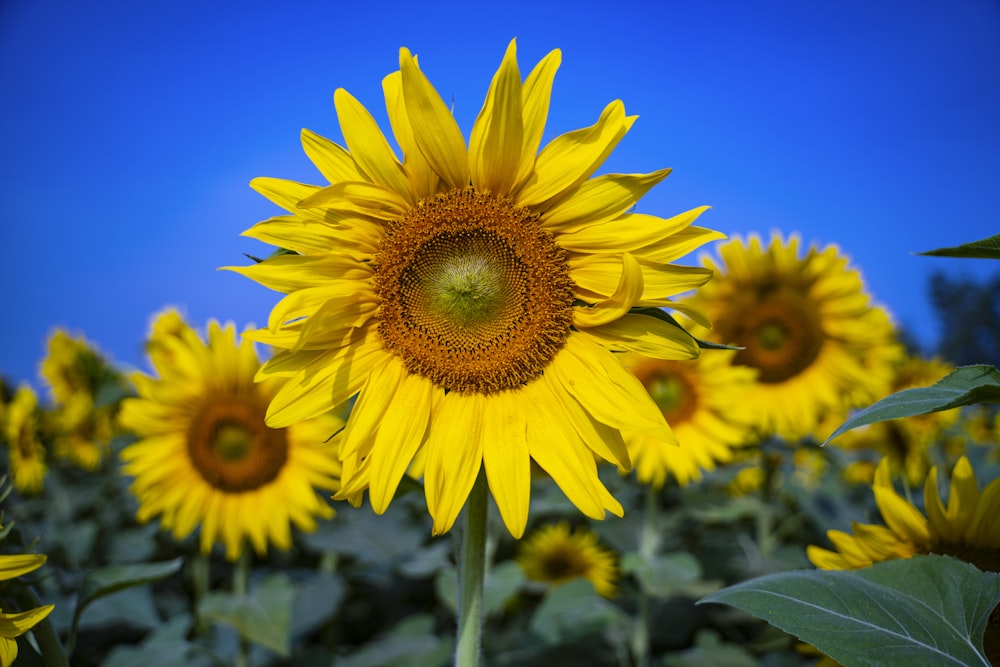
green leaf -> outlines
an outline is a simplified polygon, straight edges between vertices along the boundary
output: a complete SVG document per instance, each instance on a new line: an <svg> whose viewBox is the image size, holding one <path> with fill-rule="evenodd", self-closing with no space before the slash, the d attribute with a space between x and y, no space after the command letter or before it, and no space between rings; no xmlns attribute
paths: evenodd
<svg viewBox="0 0 1000 667"><path fill-rule="evenodd" d="M586 636L596 636L628 624L623 612L597 595L591 582L584 579L579 579L553 586L548 592L531 619L530 628L549 645L569 643Z"/></svg>
<svg viewBox="0 0 1000 667"><path fill-rule="evenodd" d="M907 389L888 396L852 416L826 439L824 445L851 429L877 422L924 414L981 403L1000 403L1000 370L990 365L960 366L932 386Z"/></svg>
<svg viewBox="0 0 1000 667"><path fill-rule="evenodd" d="M68 646L73 646L81 614L88 605L100 598L130 587L150 583L164 579L178 572L184 559L180 557L170 561L151 563L111 566L92 571L85 575L78 590L77 603L72 622Z"/></svg>
<svg viewBox="0 0 1000 667"><path fill-rule="evenodd" d="M752 614L816 647L846 667L911 667L915 665L990 666L982 651L983 636L990 613L1000 602L1000 573L983 573L973 566L947 556L929 555L885 562L858 571L793 571L764 576L725 588L698 601L727 604Z"/></svg>
<svg viewBox="0 0 1000 667"><path fill-rule="evenodd" d="M284 573L276 573L267 577L247 595L235 595L230 593L212 592L205 596L198 607L198 613L205 620L222 623L235 629L244 639L269 649L284 657L289 655L291 619L295 589Z"/></svg>
<svg viewBox="0 0 1000 667"><path fill-rule="evenodd" d="M920 255L956 257L963 258L977 258L1000 259L1000 234L981 240L964 244L959 246L943 248L917 253Z"/></svg>
<svg viewBox="0 0 1000 667"><path fill-rule="evenodd" d="M646 594L656 597L667 597L683 591L685 587L697 581L701 575L701 566L694 556L686 552L674 552L645 558L639 553L628 553L621 559L621 568L624 573L633 574Z"/></svg>

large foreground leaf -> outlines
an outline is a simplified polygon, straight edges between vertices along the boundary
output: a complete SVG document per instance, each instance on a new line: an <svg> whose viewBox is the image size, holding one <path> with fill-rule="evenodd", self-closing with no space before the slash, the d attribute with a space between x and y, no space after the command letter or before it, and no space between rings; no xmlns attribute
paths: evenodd
<svg viewBox="0 0 1000 667"><path fill-rule="evenodd" d="M824 445L845 432L857 427L877 422L924 414L981 403L1000 403L1000 370L991 365L972 365L959 367L933 385L925 387L907 389L891 395L856 413L830 435Z"/></svg>
<svg viewBox="0 0 1000 667"><path fill-rule="evenodd" d="M701 601L727 604L745 611L809 643L847 667L911 667L915 665L990 666L982 652L983 634L991 611L1000 603L1000 574L982 572L968 564L946 556L930 555L886 562L858 571L793 571L764 576L729 587L705 597Z"/></svg>
<svg viewBox="0 0 1000 667"><path fill-rule="evenodd" d="M1000 234L988 238L954 247L942 248L924 252L917 253L922 255L955 257L966 258L985 258L1000 259Z"/></svg>

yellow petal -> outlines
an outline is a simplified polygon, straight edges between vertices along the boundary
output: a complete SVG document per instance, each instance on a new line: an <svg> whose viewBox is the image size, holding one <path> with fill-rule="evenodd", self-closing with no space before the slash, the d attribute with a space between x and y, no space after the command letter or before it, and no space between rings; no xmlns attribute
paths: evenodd
<svg viewBox="0 0 1000 667"><path fill-rule="evenodd" d="M931 537L928 521L917 509L896 493L892 486L876 485L873 489L875 500L885 522L897 535L919 545L926 545L930 543Z"/></svg>
<svg viewBox="0 0 1000 667"><path fill-rule="evenodd" d="M437 536L450 530L462 508L482 467L483 460L485 396L477 393L467 394L452 392L445 395L440 402L437 413L432 416L432 426L427 440L424 473L425 495L429 512L433 519L432 533Z"/></svg>
<svg viewBox="0 0 1000 667"><path fill-rule="evenodd" d="M854 569L854 565L849 563L841 554L825 549L811 545L807 547L807 557L817 568L827 570L837 570Z"/></svg>
<svg viewBox="0 0 1000 667"><path fill-rule="evenodd" d="M396 357L391 357L387 363L374 369L364 384L352 409L342 436L340 446L340 455L342 459L352 455L363 445L369 442L385 415L392 400L406 375L405 369Z"/></svg>
<svg viewBox="0 0 1000 667"><path fill-rule="evenodd" d="M467 152L464 137L448 108L427 78L420 70L411 54L405 47L400 52L400 70L402 74L403 97L407 116L412 128L415 142L428 164L451 189L465 188L470 183Z"/></svg>
<svg viewBox="0 0 1000 667"><path fill-rule="evenodd" d="M928 521L935 534L945 541L954 542L958 539L959 533L952 524L941 500L938 487L937 466L932 467L925 480L924 491L924 503Z"/></svg>
<svg viewBox="0 0 1000 667"><path fill-rule="evenodd" d="M517 392L503 392L487 403L484 418L484 433L483 462L490 490L506 527L516 540L522 536L527 522L530 496L530 457L527 442L527 421L522 411Z"/></svg>
<svg viewBox="0 0 1000 667"><path fill-rule="evenodd" d="M981 494L975 511L965 528L965 533L964 537L967 544L973 544L992 549L1000 549L1000 529L997 518L1000 514L1000 477L989 483Z"/></svg>
<svg viewBox="0 0 1000 667"><path fill-rule="evenodd" d="M405 378L392 400L379 425L372 453L372 466L369 493L374 513L381 514L386 510L395 493L401 479L424 440L430 414L433 394L436 390L434 384L420 375L409 374Z"/></svg>
<svg viewBox="0 0 1000 667"><path fill-rule="evenodd" d="M468 157L472 185L477 190L507 195L513 187L520 165L523 140L522 109L522 85L517 63L515 40L511 40L500 66L492 81L483 106L475 122L470 136Z"/></svg>
<svg viewBox="0 0 1000 667"><path fill-rule="evenodd" d="M39 622L49 615L54 608L54 604L49 604L29 610L17 613L0 613L0 637L11 638L19 636L31 629Z"/></svg>
<svg viewBox="0 0 1000 667"><path fill-rule="evenodd" d="M258 177L251 180L250 187L273 203L288 211L309 219L323 221L326 213L322 210L303 210L298 207L298 203L322 190L321 186L299 183L291 180L268 177Z"/></svg>
<svg viewBox="0 0 1000 667"><path fill-rule="evenodd" d="M580 402L584 409L600 421L619 429L643 431L652 433L664 440L671 440L671 435L661 412L639 380L622 366L612 353L583 336L574 333L567 339L564 349L556 357L550 365L553 377L572 395Z"/></svg>
<svg viewBox="0 0 1000 667"><path fill-rule="evenodd" d="M377 250L380 236L370 232L366 229L337 227L325 224L316 224L301 217L290 216L277 216L258 223L240 235L304 254L329 253L334 251L348 255L359 261L368 260Z"/></svg>
<svg viewBox="0 0 1000 667"><path fill-rule="evenodd" d="M637 203L639 199L671 173L669 168L646 174L607 174L585 181L550 208L546 210L542 219L545 227L551 229L557 229L561 232L587 228L618 218Z"/></svg>
<svg viewBox="0 0 1000 667"><path fill-rule="evenodd" d="M220 269L235 272L247 277L270 289L284 293L312 287L326 280L350 281L359 280L368 280L372 274L371 268L367 263L357 261L351 258L337 255L308 256L298 255L280 255L255 264L244 266L228 266Z"/></svg>
<svg viewBox="0 0 1000 667"><path fill-rule="evenodd" d="M636 258L643 275L643 291L640 301L633 305L662 307L669 304L668 298L703 285L712 278L712 269L651 262L642 258ZM577 288L607 297L615 292L622 276L622 262L615 255L582 255L573 253L569 258L570 274Z"/></svg>
<svg viewBox="0 0 1000 667"><path fill-rule="evenodd" d="M573 251L589 253L611 253L648 249L662 243L669 243L672 238L686 229L709 207L699 207L666 219L647 214L629 213L599 224L583 226L570 230L561 230L559 237L560 246Z"/></svg>
<svg viewBox="0 0 1000 667"><path fill-rule="evenodd" d="M349 355L345 355L341 350L333 350L319 356L289 378L272 400L267 411L265 422L273 428L279 428L320 415L340 405L357 393L374 368L387 362L389 355L375 336L373 342L351 346Z"/></svg>
<svg viewBox="0 0 1000 667"><path fill-rule="evenodd" d="M302 129L301 134L301 140L304 151L320 172L330 183L345 181L359 181L364 179L354 159L347 150L335 143L307 129Z"/></svg>
<svg viewBox="0 0 1000 667"><path fill-rule="evenodd" d="M46 562L48 556L41 554L20 554L16 555L0 555L0 581L12 579L35 570Z"/></svg>
<svg viewBox="0 0 1000 667"><path fill-rule="evenodd" d="M627 472L631 469L631 461L628 450L621 432L595 419L577 400L562 389L558 382L548 382L547 385L552 395L563 412L572 429L593 452L602 459L618 466L622 471Z"/></svg>
<svg viewBox="0 0 1000 667"><path fill-rule="evenodd" d="M561 62L561 52L557 49L547 54L533 69L525 80L522 89L522 107L523 141L522 155L514 190L519 190L532 174L536 157L543 135L550 104L552 86L555 74Z"/></svg>
<svg viewBox="0 0 1000 667"><path fill-rule="evenodd" d="M403 152L405 169L413 192L417 200L422 200L436 193L440 179L424 158L417 145L409 119L406 112L402 91L402 75L399 70L386 76L382 83L388 117L397 143Z"/></svg>
<svg viewBox="0 0 1000 667"><path fill-rule="evenodd" d="M358 167L370 181L381 185L397 194L409 204L415 203L409 185L406 173L373 117L361 103L343 88L335 90L334 101L343 136L350 152Z"/></svg>
<svg viewBox="0 0 1000 667"><path fill-rule="evenodd" d="M366 215L383 220L396 220L409 210L409 205L399 194L379 184L363 182L339 182L313 192L298 202L297 213L305 215L315 209L322 210L326 209Z"/></svg>
<svg viewBox="0 0 1000 667"><path fill-rule="evenodd" d="M552 140L540 153L535 162L534 175L526 183L515 199L522 207L543 208L546 203L558 198L590 177L604 161L631 126L636 117L625 117L624 105L617 99L606 107L595 125L566 133Z"/></svg>
<svg viewBox="0 0 1000 667"><path fill-rule="evenodd" d="M980 503L980 494L977 481L972 467L967 457L963 456L957 462L952 471L947 513L950 522L960 533L964 532L967 526L976 512Z"/></svg>
<svg viewBox="0 0 1000 667"><path fill-rule="evenodd" d="M614 321L600 326L580 330L581 334L591 337L610 350L617 352L632 351L651 358L662 359L696 359L700 354L700 350L694 338L683 329L657 318L636 313L629 313Z"/></svg>
<svg viewBox="0 0 1000 667"><path fill-rule="evenodd" d="M643 293L644 285L642 270L635 258L627 252L621 256L622 269L618 285L613 294L608 298L597 302L590 306L574 307L573 312L573 324L578 327L594 327L609 323L620 318L636 305Z"/></svg>

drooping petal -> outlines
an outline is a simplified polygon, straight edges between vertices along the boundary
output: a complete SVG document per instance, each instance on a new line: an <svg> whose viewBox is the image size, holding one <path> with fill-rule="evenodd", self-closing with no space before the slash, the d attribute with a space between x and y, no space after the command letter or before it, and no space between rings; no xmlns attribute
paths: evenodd
<svg viewBox="0 0 1000 667"><path fill-rule="evenodd" d="M13 579L22 575L33 571L42 566L47 561L47 556L43 554L15 554L11 555L0 555L0 581Z"/></svg>
<svg viewBox="0 0 1000 667"><path fill-rule="evenodd" d="M420 69L407 48L401 48L400 53L400 70L402 74L403 98L407 116L412 127L415 142L429 165L450 188L455 189L466 187L470 181L465 140L460 129L445 103Z"/></svg>
<svg viewBox="0 0 1000 667"><path fill-rule="evenodd" d="M491 494L495 500L505 525L515 540L522 536L527 522L530 496L530 456L527 441L527 421L522 411L520 401L504 393L487 403L484 418L484 432L483 461Z"/></svg>
<svg viewBox="0 0 1000 667"><path fill-rule="evenodd" d="M625 252L622 256L622 270L618 285L615 291L609 298L601 300L589 306L578 306L573 308L573 323L577 328L595 327L612 322L622 317L637 304L643 293L644 284L642 270L635 258Z"/></svg>
<svg viewBox="0 0 1000 667"><path fill-rule="evenodd" d="M370 216L377 219L394 220L404 215L409 208L407 201L395 192L379 184L363 182L339 182L313 192L298 202L296 212L305 215L310 211L327 209Z"/></svg>
<svg viewBox="0 0 1000 667"><path fill-rule="evenodd" d="M492 81L483 106L472 128L469 144L469 166L472 185L479 191L487 191L502 195L509 193L513 186L520 166L523 139L522 102L522 85L516 58L516 40L511 40L500 66Z"/></svg>
<svg viewBox="0 0 1000 667"><path fill-rule="evenodd" d="M384 513L393 497L401 479L424 440L427 429L435 386L424 377L409 373L402 382L383 416L375 437L369 493L373 511L378 514Z"/></svg>
<svg viewBox="0 0 1000 667"><path fill-rule="evenodd" d="M482 467L484 440L484 426L483 421L487 397L479 393L465 394L452 392L444 396L434 417L434 425L428 434L424 472L425 495L429 512L433 519L432 531L435 536L442 534L450 529L464 505Z"/></svg>

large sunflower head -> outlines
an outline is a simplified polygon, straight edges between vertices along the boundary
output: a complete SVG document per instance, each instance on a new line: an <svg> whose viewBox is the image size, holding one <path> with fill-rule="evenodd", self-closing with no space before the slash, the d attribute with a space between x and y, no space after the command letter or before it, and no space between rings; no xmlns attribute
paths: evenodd
<svg viewBox="0 0 1000 667"><path fill-rule="evenodd" d="M614 552L601 546L597 534L583 527L572 529L567 521L543 526L530 535L519 547L516 561L530 580L556 585L580 578L588 579L594 586L597 593L605 597L614 597L617 593L616 583L618 576L617 560Z"/></svg>
<svg viewBox="0 0 1000 667"><path fill-rule="evenodd" d="M47 469L45 448L39 436L40 429L38 400L35 391L27 384L20 384L11 402L7 407L4 425L8 447L10 471L15 488L20 492L26 494L36 494L42 490Z"/></svg>
<svg viewBox="0 0 1000 667"><path fill-rule="evenodd" d="M679 446L655 439L642 432L626 432L626 440L638 481L660 487L664 484L668 473L682 485L699 478L702 470L713 470L717 463L729 462L733 457L733 448L753 442L753 415L745 409L745 397L755 386L756 371L752 368L731 364L731 356L736 352L727 350L709 350L693 361L653 359L632 353L623 356L623 362L638 378L659 408L676 437Z"/></svg>
<svg viewBox="0 0 1000 667"><path fill-rule="evenodd" d="M719 260L706 259L706 265L717 272L718 277L699 291L691 301L714 322L713 340L743 347L734 358L735 363L757 368L759 387L749 399L764 432L795 438L813 434L824 415L867 404L886 394L892 372L892 363L901 351L886 311L871 302L858 271L848 266L848 260L835 245L811 246L802 255L797 235L784 238L775 232L766 248L756 234L718 246Z"/></svg>
<svg viewBox="0 0 1000 667"><path fill-rule="evenodd" d="M511 41L466 143L453 115L407 49L400 49L400 69L383 79L386 109L401 159L364 106L343 89L333 95L346 147L304 130L302 146L330 185L319 186L269 178L255 179L253 187L290 213L257 224L245 234L289 251L236 271L286 295L272 310L267 327L251 336L280 350L259 374L286 382L267 411L271 426L287 426L357 396L342 442L343 497L356 497L367 489L375 512L385 511L404 473L421 474L435 534L450 529L482 467L508 530L520 537L527 521L531 460L548 473L583 513L597 519L623 510L598 479L594 455L628 469L630 462L620 431L628 427L667 442L673 440L659 409L613 353L631 350L656 358L696 358L697 343L659 309L676 306L670 298L705 283L712 273L706 268L677 266L670 263L721 234L692 225L703 207L667 219L631 211L641 197L670 173L593 175L635 121L617 100L606 106L595 125L563 134L540 149L559 52L551 52L522 79Z"/></svg>
<svg viewBox="0 0 1000 667"><path fill-rule="evenodd" d="M145 522L159 515L162 526L180 540L201 525L200 546L206 554L217 541L224 545L228 559L237 559L247 541L262 555L270 543L285 550L291 546L291 524L302 530L314 530L317 517L332 517L332 509L317 491L336 489L340 467L331 438L343 423L326 413L286 428L271 428L264 423L266 407L278 389L274 382L254 383L260 363L251 340L237 342L235 327L211 321L206 341L188 324L156 339L158 353L149 356L157 376L134 374L138 397L123 400L119 421L139 439L122 450L125 473L134 477L131 488L139 502L138 519Z"/></svg>

